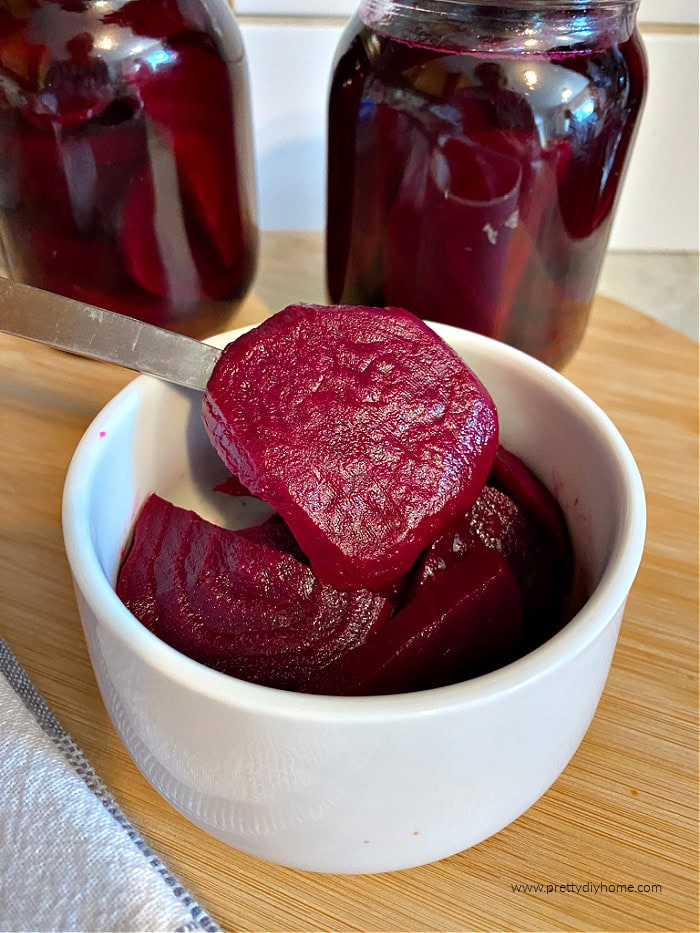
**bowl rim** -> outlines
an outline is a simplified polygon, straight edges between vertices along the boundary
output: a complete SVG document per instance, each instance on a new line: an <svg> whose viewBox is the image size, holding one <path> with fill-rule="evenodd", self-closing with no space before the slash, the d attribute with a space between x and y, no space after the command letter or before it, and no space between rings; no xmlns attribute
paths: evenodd
<svg viewBox="0 0 700 933"><path fill-rule="evenodd" d="M502 364L510 364L579 410L612 452L624 498L624 512L608 565L586 603L558 633L533 651L503 667L467 681L412 693L350 697L297 693L253 683L216 671L172 648L143 626L118 598L103 569L92 544L89 482L103 448L96 441L110 420L128 416L145 393L156 391L161 384L155 376L139 375L104 406L85 431L74 452L66 475L62 503L62 519L64 544L74 583L93 615L148 665L185 688L230 707L284 718L377 721L477 706L503 695L518 692L578 655L603 634L624 606L642 559L646 524L646 504L642 478L630 449L609 416L588 396L563 375L525 353L493 339L444 324L425 321L450 344L477 348L481 356ZM214 336L210 341L221 346L251 328L252 324Z"/></svg>

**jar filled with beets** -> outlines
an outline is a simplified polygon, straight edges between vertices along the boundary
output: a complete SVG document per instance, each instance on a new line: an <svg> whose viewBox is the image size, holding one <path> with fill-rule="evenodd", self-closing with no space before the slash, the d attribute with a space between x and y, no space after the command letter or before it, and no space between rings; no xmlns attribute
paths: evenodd
<svg viewBox="0 0 700 933"><path fill-rule="evenodd" d="M335 60L329 108L327 279L331 302L402 306L425 318L452 324L502 340L560 369L575 352L586 325L645 94L646 58L636 27L637 0L525 0L462 2L456 0L364 0L344 33Z"/></svg>
<svg viewBox="0 0 700 933"><path fill-rule="evenodd" d="M255 271L257 252L256 200L248 78L242 38L226 0L14 0L0 5L0 232L7 270L11 278L197 337L214 332L247 293Z"/></svg>

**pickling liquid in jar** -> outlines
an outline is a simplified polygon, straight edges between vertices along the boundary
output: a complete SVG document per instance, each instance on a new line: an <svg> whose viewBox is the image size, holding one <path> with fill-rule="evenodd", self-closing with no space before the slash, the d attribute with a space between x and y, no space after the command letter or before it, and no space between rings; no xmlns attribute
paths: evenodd
<svg viewBox="0 0 700 933"><path fill-rule="evenodd" d="M560 369L574 353L585 330L645 92L646 58L634 25L635 3L521 3L519 9L436 0L411 11L412 4L364 3L346 30L336 56L329 106L327 277L329 297L335 303L403 306L424 318L459 326L505 341ZM385 6L407 10L384 15Z"/></svg>
<svg viewBox="0 0 700 933"><path fill-rule="evenodd" d="M247 69L241 37L226 0L15 0L0 7L0 234L8 273L14 279L175 330L202 337L215 331L249 290L258 257L252 136Z"/></svg>

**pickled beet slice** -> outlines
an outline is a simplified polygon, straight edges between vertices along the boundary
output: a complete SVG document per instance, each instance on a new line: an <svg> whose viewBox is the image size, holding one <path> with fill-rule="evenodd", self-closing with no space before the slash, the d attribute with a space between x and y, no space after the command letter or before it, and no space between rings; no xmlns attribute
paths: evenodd
<svg viewBox="0 0 700 933"><path fill-rule="evenodd" d="M486 480L496 451L498 427L494 402L475 375L443 340L413 315L401 309L341 306L291 305L231 343L224 350L209 381L203 403L203 419L213 445L232 473L284 518L320 580L344 590L388 590L406 574L420 553L456 518L471 506Z"/></svg>
<svg viewBox="0 0 700 933"><path fill-rule="evenodd" d="M144 80L139 80L138 89L149 117L170 139L176 160L179 179L188 201L211 240L221 262L228 266L234 263L242 247L240 228L235 145L230 123L232 96L230 77L226 63L211 52L195 46L182 44L176 47L168 66L154 71Z"/></svg>
<svg viewBox="0 0 700 933"><path fill-rule="evenodd" d="M504 492L526 511L544 528L554 541L559 562L559 571L568 584L573 570L573 553L567 525L562 510L554 496L528 466L518 457L499 444L494 461L489 483Z"/></svg>
<svg viewBox="0 0 700 933"><path fill-rule="evenodd" d="M131 278L150 294L186 305L200 291L211 299L234 298L241 290L243 271L251 262L250 245L244 246L238 232L239 251L232 265L224 265L218 253L209 248L209 234L198 222L186 199L183 215L162 196L158 202L150 170L144 169L131 180L122 210L120 243ZM170 236L164 238L158 227L157 215L161 214L161 227L169 231ZM181 236L176 236L174 232L179 226Z"/></svg>
<svg viewBox="0 0 700 933"><path fill-rule="evenodd" d="M433 585L442 573L479 547L492 548L501 555L516 578L522 596L524 621L529 647L546 639L561 626L566 582L557 571L559 559L555 542L531 515L500 490L486 485L468 513L454 524L428 548L413 572L408 591L410 600L424 587Z"/></svg>
<svg viewBox="0 0 700 933"><path fill-rule="evenodd" d="M343 593L320 583L309 568L291 556L236 532L221 528L152 494L146 502L136 522L133 543L120 572L116 590L122 601L149 630L175 649L217 670L260 684L292 690L303 688L316 669L323 668L352 646L362 644L388 616L391 606L386 599L366 591Z"/></svg>
<svg viewBox="0 0 700 933"><path fill-rule="evenodd" d="M243 231L252 227L253 219L241 217L234 137L230 125L232 93L227 65L211 51L181 42L173 46L168 64L154 70L135 69L132 78L132 93L139 98L148 114L154 141L165 136L174 154L178 188L182 193L182 217L163 193L156 196L150 172L145 171L133 178L123 209L120 243L131 275L145 290L157 296L187 297L183 292L196 290L213 299L234 298L241 289L242 270L251 264L249 237ZM181 255L162 256L156 230L156 215L167 229L181 227ZM178 238L170 236L171 246Z"/></svg>
<svg viewBox="0 0 700 933"><path fill-rule="evenodd" d="M148 292L159 297L167 297L169 289L168 275L161 256L155 224L155 198L152 179L148 170L144 169L131 180L124 203L121 221L121 244L126 264L132 279Z"/></svg>
<svg viewBox="0 0 700 933"><path fill-rule="evenodd" d="M30 258L25 264L26 281L39 287L85 302L121 311L135 317L148 315L149 308L144 306L136 289L124 296L123 282L124 270L116 257L109 241L100 237L87 238L74 234L65 234L56 229L50 229L13 219L15 236L21 235Z"/></svg>
<svg viewBox="0 0 700 933"><path fill-rule="evenodd" d="M516 658L522 637L521 597L516 581L503 558L494 550L478 545L470 554L441 573L430 587L423 588L411 603L380 627L361 645L341 655L325 668L313 674L305 688L308 692L347 695L400 693L444 685L497 668Z"/></svg>
<svg viewBox="0 0 700 933"><path fill-rule="evenodd" d="M468 296L468 317L471 330L497 337L502 333L501 317L505 309L498 306L517 210L522 170L515 159L478 147L466 139L451 138L434 147L425 146L427 156L418 147L407 163L403 181L387 218L384 262L385 292L388 301L405 306L423 317L459 325L465 318L464 300L454 296Z"/></svg>

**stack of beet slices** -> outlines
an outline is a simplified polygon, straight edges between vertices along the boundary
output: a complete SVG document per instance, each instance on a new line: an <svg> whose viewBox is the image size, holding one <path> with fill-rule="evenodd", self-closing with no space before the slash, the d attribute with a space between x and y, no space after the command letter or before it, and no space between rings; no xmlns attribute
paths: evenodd
<svg viewBox="0 0 700 933"><path fill-rule="evenodd" d="M232 489L264 499L276 512L266 523L239 531L226 530L152 495L136 523L133 543L119 575L117 593L134 615L165 642L208 666L256 683L295 691L348 695L406 692L453 683L502 666L548 638L560 625L572 568L571 546L562 513L551 494L519 459L499 445L497 408L477 377L441 338L412 314L395 308L293 305L226 346L206 389L202 416L213 445L235 478Z"/></svg>

